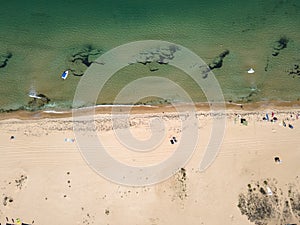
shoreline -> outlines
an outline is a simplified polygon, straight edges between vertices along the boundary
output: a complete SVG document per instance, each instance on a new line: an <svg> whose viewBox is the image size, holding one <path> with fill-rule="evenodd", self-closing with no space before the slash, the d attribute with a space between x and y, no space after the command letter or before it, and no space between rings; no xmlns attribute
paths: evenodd
<svg viewBox="0 0 300 225"><path fill-rule="evenodd" d="M241 114L245 114L253 112L258 112L269 110L278 111L282 111L286 110L291 111L295 111L300 110L300 101L260 101L262 102L248 103L238 103L226 102L224 110L232 112L233 111L237 112ZM99 105L95 106L95 114L111 114L113 107L116 114L116 110L122 114L122 112L126 112L130 106L130 113L133 114L161 113L170 112L176 112L176 106L185 106L185 104L176 104L172 105ZM72 117L72 109L60 111L59 110L45 109L46 110L31 111L23 110L19 110L8 112L4 112L0 113L0 120L16 119L23 120L33 120L57 118L68 118ZM197 113L198 112L209 112L210 110L209 103L202 102L204 103L195 103ZM85 108L81 108L84 110Z"/></svg>

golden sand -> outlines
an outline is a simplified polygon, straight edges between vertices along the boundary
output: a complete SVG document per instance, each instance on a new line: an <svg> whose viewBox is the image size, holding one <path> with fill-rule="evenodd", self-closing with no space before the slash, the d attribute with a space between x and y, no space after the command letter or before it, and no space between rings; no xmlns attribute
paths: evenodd
<svg viewBox="0 0 300 225"><path fill-rule="evenodd" d="M252 187L258 184L266 190L267 185L273 190L273 196L264 196L258 192L257 197L271 200L265 204L273 209L273 215L256 221L263 221L269 224L296 223L300 220L293 209L289 194L299 194L300 186L299 170L300 148L300 121L297 116L298 110L287 107L272 107L268 104L269 109L261 107L255 111L248 110L247 106L233 106L227 110L225 135L218 156L210 167L203 172L199 172L199 165L210 137L211 123L212 119L207 108L198 106L204 111L198 112L200 141L191 159L185 167L184 173L180 170L172 177L161 183L144 187L133 187L123 186L109 181L100 176L89 167L79 152L74 133L72 121L71 114L57 115L49 117L49 113L24 113L1 115L0 128L0 197L0 223L19 218L24 222L45 225L52 224L77 225L90 224L116 224L120 225L137 224L153 225L166 224L234 224L245 225L254 223L249 221L247 215L243 215L238 205L242 195L250 197L248 184ZM107 118L110 109L98 109L96 119L101 121L99 135L110 154L119 161L137 166L157 163L168 158L174 151L174 145L170 144L168 138L173 135L180 137L181 130L176 129L178 118L173 116L172 108L161 107L148 109L140 107L130 118L134 123L130 128L134 136L141 139L149 137L149 120L153 115L166 118L166 139L155 153L143 154L130 151L118 142ZM272 110L279 121L274 122L262 120L266 112L271 116ZM290 215L283 213L284 202L288 200ZM287 124L293 124L293 129L282 126L283 119ZM240 118L246 118L248 125L240 124ZM275 163L274 156L279 156L282 163ZM278 195L277 203L271 199ZM293 191L288 192L293 187Z"/></svg>

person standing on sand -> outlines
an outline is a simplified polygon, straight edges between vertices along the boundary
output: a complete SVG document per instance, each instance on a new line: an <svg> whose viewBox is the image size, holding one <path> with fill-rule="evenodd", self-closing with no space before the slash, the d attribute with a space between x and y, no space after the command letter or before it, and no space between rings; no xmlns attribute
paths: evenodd
<svg viewBox="0 0 300 225"><path fill-rule="evenodd" d="M282 123L285 128L286 126L286 124L284 120Z"/></svg>

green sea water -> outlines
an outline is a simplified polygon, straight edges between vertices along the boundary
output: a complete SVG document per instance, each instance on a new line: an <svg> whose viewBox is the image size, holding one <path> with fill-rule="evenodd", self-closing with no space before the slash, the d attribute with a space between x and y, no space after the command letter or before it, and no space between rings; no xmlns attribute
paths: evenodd
<svg viewBox="0 0 300 225"><path fill-rule="evenodd" d="M224 59L222 67L213 70L221 86L226 100L237 102L250 102L276 100L291 101L299 99L300 76L288 74L290 70L300 63L300 2L296 0L224 0L172 1L120 1L113 0L89 1L67 0L61 1L31 0L26 1L12 0L1 2L0 13L0 65L9 52L13 55L1 69L0 67L0 110L18 109L28 105L32 99L27 96L31 92L45 94L51 100L44 108L65 109L71 107L76 87L81 78L72 74L64 81L59 77L64 70L73 68L77 74L83 73L87 67L83 64L71 61L77 53L87 52L93 54L90 58L97 57L115 47L129 42L141 40L163 40L184 46L197 54L208 64L223 51L227 49L231 52ZM154 73L149 71L149 66L139 64L127 67L120 71L108 82L99 99L98 104L111 104L119 90L129 82L139 77L156 75L172 79L188 91L193 100L199 102L206 101L204 94L183 72L168 65L154 65L159 69ZM286 48L282 49L276 57L272 55L274 47L283 36L288 40ZM248 74L247 70L253 66L255 74ZM172 96L172 100L176 101L176 96Z"/></svg>

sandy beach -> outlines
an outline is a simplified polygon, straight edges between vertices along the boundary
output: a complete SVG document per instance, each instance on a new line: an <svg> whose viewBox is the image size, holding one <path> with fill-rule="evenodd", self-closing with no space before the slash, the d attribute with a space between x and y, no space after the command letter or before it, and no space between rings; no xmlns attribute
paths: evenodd
<svg viewBox="0 0 300 225"><path fill-rule="evenodd" d="M300 62L300 0L264 0L142 1L110 0L106 1L58 0L1 1L0 14L0 189L0 225L300 225Z"/></svg>
<svg viewBox="0 0 300 225"><path fill-rule="evenodd" d="M198 129L201 138L190 160L185 167L178 170L176 174L164 182L144 187L131 187L114 183L102 177L89 167L78 149L71 114L51 118L34 113L19 117L14 114L3 115L0 124L0 194L1 198L0 211L0 224L17 222L17 219L28 224L46 225L51 224L77 225L98 224L123 225L134 224L138 225L183 224L235 224L239 225L258 224L277 224L300 223L300 171L299 167L300 149L300 121L298 117L300 110L289 108L269 108L254 110L241 109L237 106L226 111L226 126L224 138L218 155L209 168L203 172L199 171L199 166L210 137L212 118L208 110L197 111ZM110 155L119 161L134 166L142 166L151 165L167 159L176 149L177 143L171 144L169 139L175 136L180 144L182 131L176 112L165 110L152 111L140 110L130 115L130 130L137 139L147 139L152 134L148 122L154 117L159 117L165 124L164 139L155 152L143 153L131 151L115 137L108 114L102 113L96 115L96 132ZM269 119L264 119L268 113ZM244 118L246 122L240 123Z"/></svg>

